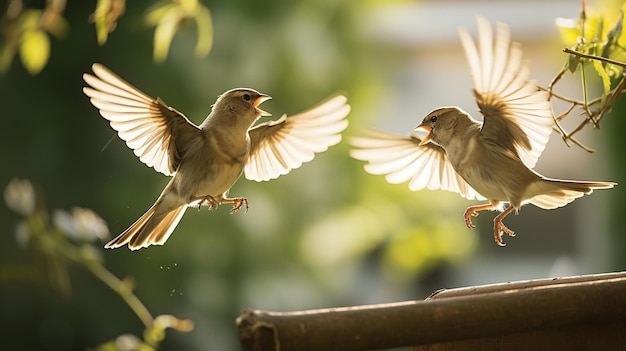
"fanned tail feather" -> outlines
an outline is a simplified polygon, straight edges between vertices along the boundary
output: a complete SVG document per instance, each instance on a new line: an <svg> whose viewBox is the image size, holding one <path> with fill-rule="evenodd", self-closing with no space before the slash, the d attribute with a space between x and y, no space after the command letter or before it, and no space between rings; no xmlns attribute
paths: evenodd
<svg viewBox="0 0 626 351"><path fill-rule="evenodd" d="M551 188L544 193L533 197L529 200L529 202L543 209L552 209L564 206L576 199L592 193L594 189L605 189L612 188L617 184L612 182L599 182L571 181L546 179L543 185Z"/></svg>
<svg viewBox="0 0 626 351"><path fill-rule="evenodd" d="M153 245L163 245L167 240L182 217L186 209L186 206L180 206L168 211L164 211L160 210L158 204L153 205L150 209L128 228L123 232L105 245L105 248L117 248L128 244L129 249L136 250Z"/></svg>

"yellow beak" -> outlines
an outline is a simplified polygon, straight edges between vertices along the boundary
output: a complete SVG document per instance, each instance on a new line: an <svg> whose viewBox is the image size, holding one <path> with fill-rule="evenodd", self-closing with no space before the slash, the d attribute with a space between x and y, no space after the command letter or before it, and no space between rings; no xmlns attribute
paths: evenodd
<svg viewBox="0 0 626 351"><path fill-rule="evenodd" d="M271 116L271 113L265 111L257 107L258 106L265 101L269 100L272 98L271 97L267 95L261 94L253 103L254 109L255 107L255 112L260 116Z"/></svg>
<svg viewBox="0 0 626 351"><path fill-rule="evenodd" d="M417 126L414 131L421 134L425 133L426 134L423 138L421 135L418 135L421 139L420 145L423 145L429 142L431 138L432 128L428 126Z"/></svg>

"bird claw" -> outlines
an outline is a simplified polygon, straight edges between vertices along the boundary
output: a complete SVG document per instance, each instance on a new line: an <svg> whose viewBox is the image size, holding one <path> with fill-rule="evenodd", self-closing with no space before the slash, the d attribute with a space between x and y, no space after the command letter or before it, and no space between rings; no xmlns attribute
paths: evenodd
<svg viewBox="0 0 626 351"><path fill-rule="evenodd" d="M479 215L478 211L489 210L493 208L493 205L489 204L485 204L483 205L479 205L471 206L467 208L464 214L465 223L468 228L471 229L475 228L475 226L472 222L471 217L476 217Z"/></svg>
<svg viewBox="0 0 626 351"><path fill-rule="evenodd" d="M238 198L222 198L219 202L214 196L209 195L198 197L193 199L192 202L196 202L198 210L199 210L201 206L206 204L210 210L216 209L220 205L225 203L229 203L233 205L233 206L229 214L233 214L239 211L244 206L247 213L249 207L248 200L242 197Z"/></svg>
<svg viewBox="0 0 626 351"><path fill-rule="evenodd" d="M506 244L503 243L502 238L503 233L507 233L506 234L511 237L515 237L515 233L509 229L502 223L502 219L510 213L515 207L509 207L503 212L494 218L494 240L498 246L504 247ZM471 229L475 227L472 222L471 217L478 217L478 211L493 209L495 205L488 204L483 205L471 206L466 209L464 215L465 223L467 227Z"/></svg>
<svg viewBox="0 0 626 351"><path fill-rule="evenodd" d="M508 228L500 221L495 220L497 221L494 221L494 238L497 245L503 247L507 244L503 243L502 238L503 232L507 234L510 237L514 237L515 235L514 231L513 231Z"/></svg>
<svg viewBox="0 0 626 351"><path fill-rule="evenodd" d="M241 197L239 198L227 198L222 200L222 203L232 203L233 206L230 212L230 214L232 214L237 213L244 205L245 207L245 212L247 213L249 207L248 200L245 198Z"/></svg>
<svg viewBox="0 0 626 351"><path fill-rule="evenodd" d="M471 219L471 217L476 217L478 216L478 212L474 210L471 207L467 209L464 215L465 223L468 228L471 229L475 228L475 224L474 226Z"/></svg>
<svg viewBox="0 0 626 351"><path fill-rule="evenodd" d="M200 210L201 206L206 204L209 208L209 210L212 210L218 207L219 203L214 197L210 195L205 195L207 196L203 196L195 198L191 201L197 203L197 209Z"/></svg>

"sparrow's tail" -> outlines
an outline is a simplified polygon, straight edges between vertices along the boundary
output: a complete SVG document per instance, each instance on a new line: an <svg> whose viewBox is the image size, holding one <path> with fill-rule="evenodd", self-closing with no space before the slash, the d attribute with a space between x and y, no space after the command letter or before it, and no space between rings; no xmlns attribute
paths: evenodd
<svg viewBox="0 0 626 351"><path fill-rule="evenodd" d="M592 193L594 189L605 189L612 188L618 183L608 182L598 182L576 181L545 179L537 184L539 194L531 198L529 202L543 209L552 209L564 206L577 198L587 195Z"/></svg>
<svg viewBox="0 0 626 351"><path fill-rule="evenodd" d="M182 217L186 209L185 205L180 206L173 208L164 209L162 201L157 201L151 208L126 230L105 245L105 248L117 248L127 244L130 250L136 250L153 245L163 245L169 237Z"/></svg>

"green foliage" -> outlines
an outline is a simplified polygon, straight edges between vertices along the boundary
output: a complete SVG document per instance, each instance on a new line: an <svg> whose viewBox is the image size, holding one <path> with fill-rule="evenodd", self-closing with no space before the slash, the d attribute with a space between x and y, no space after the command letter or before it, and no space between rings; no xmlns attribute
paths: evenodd
<svg viewBox="0 0 626 351"><path fill-rule="evenodd" d="M57 210L50 214L45 210L42 198L38 197L32 184L27 180L12 179L4 191L5 202L8 208L25 217L18 225L17 236L21 245L28 248L45 262L50 284L62 292L67 298L71 298L71 284L68 265L80 266L88 271L120 296L144 323L145 329L142 340L131 335L122 335L115 340L98 346L93 350L156 350L165 337L165 331L169 328L183 332L190 332L193 328L193 322L186 320L180 320L171 315L159 315L154 319L134 293L132 281L126 279L120 280L104 267L102 249L93 244L109 237L109 231L105 222L94 212L85 208L73 208L71 212Z"/></svg>
<svg viewBox="0 0 626 351"><path fill-rule="evenodd" d="M108 39L108 35L116 29L117 25L117 20L124 14L126 5L124 0L98 0L96 6L96 10L89 19L95 24L97 39L99 45L104 45Z"/></svg>
<svg viewBox="0 0 626 351"><path fill-rule="evenodd" d="M197 43L195 49L195 53L197 57L205 57L210 52L213 43L212 22L210 11L197 0L182 0L178 1L164 1L157 4L148 10L145 16L145 21L148 26L155 27L154 42L154 61L161 62L166 59L174 36L180 29L186 27L188 23L192 21L196 23L197 31Z"/></svg>
<svg viewBox="0 0 626 351"><path fill-rule="evenodd" d="M25 8L21 0L9 0L1 22L0 31L4 37L4 43L0 42L0 73L5 73L10 67L14 57L18 53L25 68L32 75L38 74L48 63L51 48L50 35L60 39L68 33L69 26L63 15L66 4L65 0L51 0L46 2L44 10ZM180 31L188 26L191 22L195 23L197 30L197 39L194 52L196 57L202 58L208 55L213 45L213 25L210 10L198 0L164 0L150 7L143 18L147 26L155 28L153 43L154 47L153 59L157 62L166 61L174 36ZM97 0L95 11L88 18L95 26L97 43L102 46L107 42L109 34L117 28L118 21L126 11L126 0Z"/></svg>
<svg viewBox="0 0 626 351"><path fill-rule="evenodd" d="M22 62L27 71L33 75L38 74L47 64L50 54L50 35L60 38L67 34L69 26L66 20L61 16L65 5L65 1L49 1L45 10L29 9L23 9L20 1L9 1L6 12L2 19L2 29L5 39L0 48L0 73L4 73L9 69L13 59L18 51Z"/></svg>
<svg viewBox="0 0 626 351"><path fill-rule="evenodd" d="M621 95L626 84L626 79L623 73L626 64L623 63L626 58L626 50L623 45L626 40L626 34L623 30L625 4L620 5L618 18L614 7L604 12L590 13L584 2L580 17L576 19L568 19L558 18L556 22L560 32L562 41L570 48L565 50L570 54L561 72L559 72L548 87L551 97L567 102L570 106L562 113L556 116L555 122L558 130L565 141L572 141L587 150L592 151L573 138L575 134L589 124L595 128L599 128L599 123L605 113L609 111L617 98ZM582 101L558 95L553 91L555 86L567 71L571 73L580 72L581 80ZM581 109L585 118L579 125L570 132L566 132L559 122L565 118L576 107ZM589 76L587 66L592 67L596 77L600 82L602 87L602 92L598 98L589 98L588 82L594 78Z"/></svg>

